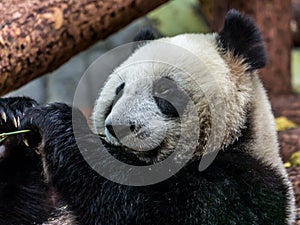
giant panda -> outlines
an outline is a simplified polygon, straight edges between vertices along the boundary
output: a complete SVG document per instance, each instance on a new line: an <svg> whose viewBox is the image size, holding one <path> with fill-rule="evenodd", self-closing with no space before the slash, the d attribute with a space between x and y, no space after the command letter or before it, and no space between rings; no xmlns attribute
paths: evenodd
<svg viewBox="0 0 300 225"><path fill-rule="evenodd" d="M257 71L266 65L266 53L260 32L252 19L232 9L226 16L222 32L210 34L184 34L173 37L155 39L155 35L149 30L142 31L135 40L140 41L129 58L113 71L96 101L92 118L94 127L90 128L79 111L61 103L39 106L29 98L0 99L2 132L14 129L30 129L31 133L6 139L1 145L0 166L0 224L74 224L86 225L123 224L190 224L212 225L235 224L251 225L272 224L293 224L295 207L293 193L279 154L278 145L271 108ZM137 176L142 180L147 178L143 171L147 166L160 165L170 157L176 171L164 180L145 185L122 183L131 173L124 167L110 167L112 176L108 178L98 173L98 169L109 165L116 160L139 170ZM222 112L213 117L209 101L213 101L213 105L221 105ZM208 166L199 170L201 160L210 155L214 155ZM165 45L183 50L179 56L165 49ZM183 67L187 73L165 66L169 63ZM105 133L105 139L101 139L94 133ZM208 145L211 132L215 132L212 142ZM196 140L180 138L192 137L197 134ZM164 60L168 63L162 64L156 62ZM193 57L186 57L188 51ZM182 165L177 170L176 163Z"/></svg>

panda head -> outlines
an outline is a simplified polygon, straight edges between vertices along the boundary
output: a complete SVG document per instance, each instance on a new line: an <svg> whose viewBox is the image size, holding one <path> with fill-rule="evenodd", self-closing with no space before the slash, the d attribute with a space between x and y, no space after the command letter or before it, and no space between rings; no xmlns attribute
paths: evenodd
<svg viewBox="0 0 300 225"><path fill-rule="evenodd" d="M127 60L114 70L103 88L95 105L93 115L94 130L98 133L105 133L107 139L112 145L125 146L137 155L140 159L153 162L162 160L170 154L181 141L180 137L189 136L196 140L191 142L196 149L194 156L204 155L206 146L214 126L223 125L220 129L215 129L214 140L210 151L216 150L226 147L241 135L241 130L245 124L248 111L254 89L252 79L256 76L256 70L265 66L266 62L266 56L261 34L253 21L235 10L230 10L226 16L224 27L220 33L204 34L184 34L169 38L154 39L155 35L148 30L143 30L134 41L143 41ZM212 105L222 110L212 116ZM188 146L188 138L182 146Z"/></svg>

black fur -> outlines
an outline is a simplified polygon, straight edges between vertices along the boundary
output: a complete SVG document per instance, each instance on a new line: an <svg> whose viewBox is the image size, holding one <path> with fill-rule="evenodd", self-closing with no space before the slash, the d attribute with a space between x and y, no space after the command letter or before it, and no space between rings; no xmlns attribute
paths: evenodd
<svg viewBox="0 0 300 225"><path fill-rule="evenodd" d="M249 66L249 71L252 71L256 69L263 68L267 62L267 58L265 49L262 37L260 32L254 21L251 18L247 17L236 10L232 9L227 13L223 30L219 33L219 41L220 45L223 49L227 51L231 51L235 56L239 56L245 59L245 61Z"/></svg>
<svg viewBox="0 0 300 225"><path fill-rule="evenodd" d="M158 38L158 35L156 31L155 31L151 28L144 28L140 30L137 34L134 39L134 41L141 41L154 40Z"/></svg>
<svg viewBox="0 0 300 225"><path fill-rule="evenodd" d="M24 144L20 136L8 137L1 145L0 145L3 151L0 156L0 225L25 225L34 223L39 224L48 218L53 208L50 197L51 190L48 185L45 184L43 175L42 174L42 165L38 155ZM3 98L0 102L0 113L5 113L6 119L0 118L0 133L15 131L17 129L14 125L13 119L18 117L22 120L24 111L33 106L37 106L37 103L31 99L23 97L21 98Z"/></svg>
<svg viewBox="0 0 300 225"><path fill-rule="evenodd" d="M156 31L155 31L151 28L144 28L138 32L134 38L134 40L132 41L137 42L133 44L133 51L144 45L149 41L151 41L157 39L159 36Z"/></svg>
<svg viewBox="0 0 300 225"><path fill-rule="evenodd" d="M162 113L169 117L177 117L177 118L182 115L190 98L189 97L173 80L167 77L162 77L154 82L153 84L152 93L154 99L158 107Z"/></svg>
<svg viewBox="0 0 300 225"><path fill-rule="evenodd" d="M80 124L76 143L72 128L72 109L63 104L55 104L47 107L30 108L22 122L22 127L30 129L38 134L30 138L42 137L43 143L42 155L48 166L50 182L77 217L80 225L115 224L190 224L213 225L230 224L257 225L266 224L281 225L286 224L285 219L287 215L285 211L287 187L283 184L281 176L269 166L260 162L243 150L244 146L236 143L234 151L220 152L210 167L202 173L198 171L199 161L191 161L174 176L158 184L141 187L128 186L114 183L100 176L84 160L78 148L77 144L89 151L90 158L95 160L95 165L102 166L111 161L94 157L99 151L109 151L131 164L139 160L126 155L122 149L114 148L106 144L106 149L99 146L99 140L90 131L83 116L78 112L73 113L74 119ZM116 175L126 175L126 171L115 170Z"/></svg>
<svg viewBox="0 0 300 225"><path fill-rule="evenodd" d="M156 96L154 96L154 99L157 105L161 111L161 112L167 116L172 117L177 117L178 119L179 115L176 109L173 105L172 103L171 103L167 100L163 98Z"/></svg>
<svg viewBox="0 0 300 225"><path fill-rule="evenodd" d="M124 89L125 85L124 81L116 90L116 95L120 95L118 94Z"/></svg>

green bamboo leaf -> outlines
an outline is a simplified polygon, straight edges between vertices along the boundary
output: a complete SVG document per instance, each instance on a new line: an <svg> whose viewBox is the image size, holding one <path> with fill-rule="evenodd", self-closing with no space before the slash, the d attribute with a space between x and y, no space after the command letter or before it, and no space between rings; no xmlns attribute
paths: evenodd
<svg viewBox="0 0 300 225"><path fill-rule="evenodd" d="M30 130L18 130L20 131L15 131L11 132L3 133L0 134L0 143L1 145L3 141L4 142L6 139L7 138L10 136L18 134L26 133L32 131Z"/></svg>

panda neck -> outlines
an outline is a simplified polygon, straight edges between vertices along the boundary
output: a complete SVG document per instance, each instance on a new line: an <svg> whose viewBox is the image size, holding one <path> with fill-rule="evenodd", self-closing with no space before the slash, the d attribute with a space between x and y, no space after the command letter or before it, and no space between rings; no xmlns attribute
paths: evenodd
<svg viewBox="0 0 300 225"><path fill-rule="evenodd" d="M225 151L233 151L243 152L250 155L255 158L274 166L276 168L282 168L279 170L283 170L282 161L279 155L279 149L277 139L277 135L275 127L274 117L271 108L271 106L261 82L258 77L259 76L254 76L252 82L253 80L253 87L254 89L251 103L246 117L246 121L241 131L241 136L226 148Z"/></svg>
<svg viewBox="0 0 300 225"><path fill-rule="evenodd" d="M246 116L245 124L241 130L241 134L239 138L235 139L235 141L227 146L224 150L226 152L239 152L250 153L251 151L251 144L254 140L255 137L254 136L253 131L254 133L254 128L252 122L252 112L249 110L248 109Z"/></svg>

